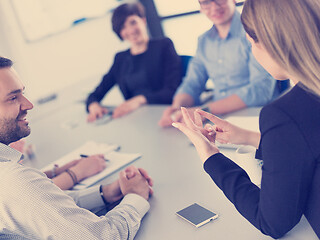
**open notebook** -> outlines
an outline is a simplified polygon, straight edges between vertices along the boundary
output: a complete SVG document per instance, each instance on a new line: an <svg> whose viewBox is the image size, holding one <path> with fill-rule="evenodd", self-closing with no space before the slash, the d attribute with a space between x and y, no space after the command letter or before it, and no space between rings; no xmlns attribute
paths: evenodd
<svg viewBox="0 0 320 240"><path fill-rule="evenodd" d="M141 154L136 153L132 154L118 152L120 145L101 143L97 143L93 141L89 141L84 144L70 153L51 163L45 167L40 170L44 171L51 170L54 166L54 164L61 166L75 159L79 159L81 154L89 155L98 154L104 154L105 159L108 159L107 166L103 171L97 174L83 180L78 184L73 187L73 189L83 189L89 187L93 185L97 182L111 174L121 168L136 160L141 157Z"/></svg>

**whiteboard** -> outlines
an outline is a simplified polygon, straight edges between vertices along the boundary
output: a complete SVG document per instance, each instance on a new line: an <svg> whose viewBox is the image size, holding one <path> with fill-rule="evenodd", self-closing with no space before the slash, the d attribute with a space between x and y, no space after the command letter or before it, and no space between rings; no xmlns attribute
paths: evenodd
<svg viewBox="0 0 320 240"><path fill-rule="evenodd" d="M22 30L24 36L27 41L34 41L57 33L66 30L74 25L81 20L87 20L101 17L107 14L112 9L119 5L119 1L115 0L12 0L11 2L16 16Z"/></svg>

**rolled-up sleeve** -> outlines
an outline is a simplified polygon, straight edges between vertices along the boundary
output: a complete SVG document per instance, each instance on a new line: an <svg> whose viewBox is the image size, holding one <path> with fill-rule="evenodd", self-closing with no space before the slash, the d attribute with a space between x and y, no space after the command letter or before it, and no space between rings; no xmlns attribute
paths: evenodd
<svg viewBox="0 0 320 240"><path fill-rule="evenodd" d="M251 47L245 38L242 42L244 48L245 48L248 53L248 60L249 80L249 84L243 86L235 90L233 93L239 96L242 100L248 107L255 106L262 106L268 103L274 96L276 81L256 60L251 51Z"/></svg>
<svg viewBox="0 0 320 240"><path fill-rule="evenodd" d="M204 63L202 61L200 55L201 55L200 44L201 44L200 40L199 40L197 52L195 56L191 60L188 66L187 73L178 89L175 94L176 95L184 93L189 95L192 97L194 101L194 105L198 105L202 103L200 101L200 97L201 93L205 90L206 83L209 77Z"/></svg>

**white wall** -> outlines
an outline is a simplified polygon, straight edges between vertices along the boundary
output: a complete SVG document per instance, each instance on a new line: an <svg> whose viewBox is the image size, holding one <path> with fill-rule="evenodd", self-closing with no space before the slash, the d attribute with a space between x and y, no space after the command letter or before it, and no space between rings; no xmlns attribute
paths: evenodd
<svg viewBox="0 0 320 240"><path fill-rule="evenodd" d="M67 30L44 39L32 42L27 42L24 38L11 4L9 0L0 0L0 55L6 56L12 59L15 63L15 69L17 70L26 86L26 94L32 101L48 95L85 79L92 79L92 81L99 82L103 73L108 70L113 60L114 54L120 50L126 47L117 37L112 30L110 20L110 14L104 17L82 23Z"/></svg>

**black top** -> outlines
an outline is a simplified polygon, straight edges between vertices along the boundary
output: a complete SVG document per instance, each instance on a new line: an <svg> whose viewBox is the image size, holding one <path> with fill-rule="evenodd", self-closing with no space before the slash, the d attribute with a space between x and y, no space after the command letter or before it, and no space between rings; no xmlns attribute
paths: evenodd
<svg viewBox="0 0 320 240"><path fill-rule="evenodd" d="M87 111L89 105L93 102L100 102L108 91L116 84L118 84L123 95L126 100L138 95L143 95L146 97L148 104L171 104L174 94L182 79L182 70L181 61L175 50L173 43L169 38L163 38L161 39L154 39L149 41L147 50L143 53L138 55L133 55L130 53L130 49L116 54L113 65L107 74L103 78L98 87L89 96L87 100Z"/></svg>
<svg viewBox="0 0 320 240"><path fill-rule="evenodd" d="M278 239L294 227L300 221L301 215L305 215L318 237L320 237L320 98L303 89L299 83L289 92L277 100L263 108L260 114L260 123L261 139L256 157L263 160L261 190L253 184L246 173L232 161L220 153L211 156L204 164L204 169L210 176L242 215L257 228L266 234Z"/></svg>

